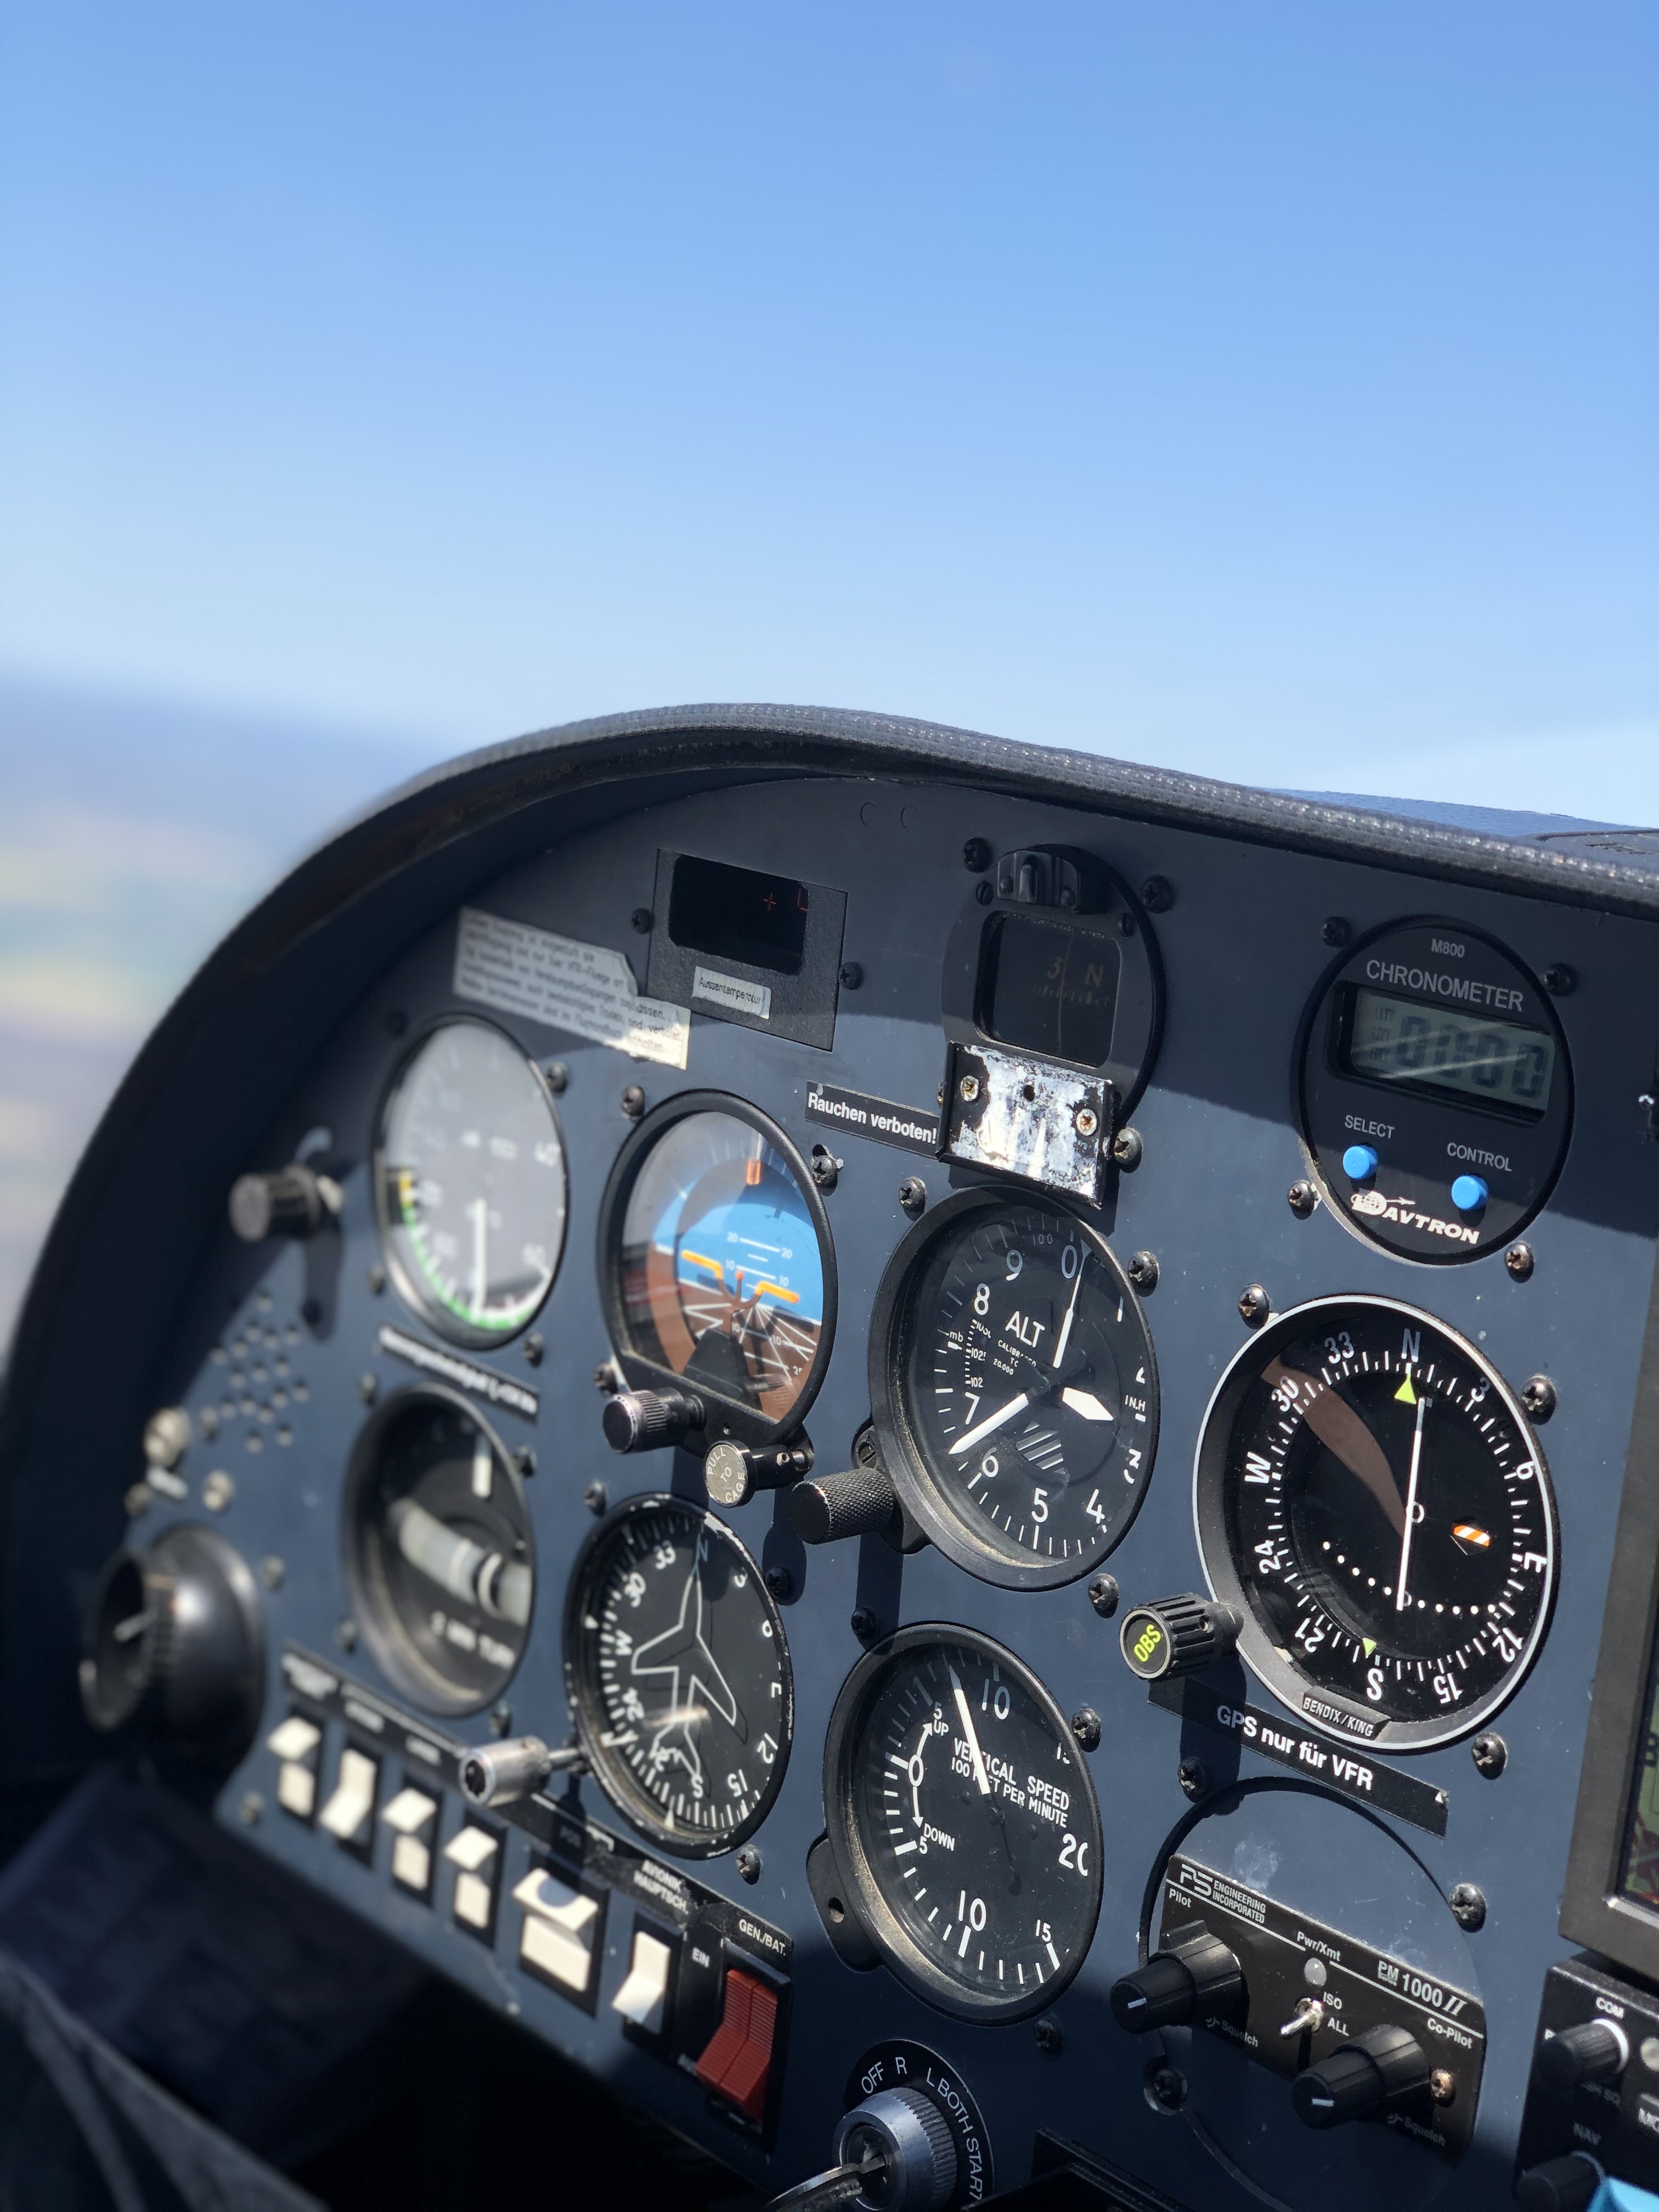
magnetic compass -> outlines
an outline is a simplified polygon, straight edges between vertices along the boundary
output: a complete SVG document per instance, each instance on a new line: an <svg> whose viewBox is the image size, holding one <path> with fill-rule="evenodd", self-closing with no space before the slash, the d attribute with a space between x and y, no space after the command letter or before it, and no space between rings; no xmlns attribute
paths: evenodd
<svg viewBox="0 0 1659 2212"><path fill-rule="evenodd" d="M742 1843L763 1820L784 1778L793 1734L793 1680L781 1620L757 1564L726 1524L701 1507L665 1494L631 1498L594 1529L574 1568L563 1622L567 1697L596 1779L626 1819L665 1849L688 1856L712 1856Z"/></svg>
<svg viewBox="0 0 1659 2212"><path fill-rule="evenodd" d="M1213 1593L1244 1613L1240 1652L1277 1695L1328 1734L1402 1748L1427 1747L1473 1730L1513 1693L1537 1654L1548 1624L1558 1569L1556 1516L1548 1471L1522 1409L1496 1370L1472 1344L1421 1312L1381 1298L1354 1297L1311 1303L1279 1317L1243 1351L1222 1379L1207 1414L1197 1455L1196 1504L1200 1545Z"/></svg>
<svg viewBox="0 0 1659 2212"><path fill-rule="evenodd" d="M1139 1302L1103 1237L1060 1200L995 1187L960 1194L934 1208L898 1247L878 1295L871 1333L870 1382L876 1430L885 1463L912 1514L945 1554L981 1578L1016 1588L1059 1584L1086 1573L1123 1537L1144 1496L1156 1453L1159 1410L1157 1364Z"/></svg>

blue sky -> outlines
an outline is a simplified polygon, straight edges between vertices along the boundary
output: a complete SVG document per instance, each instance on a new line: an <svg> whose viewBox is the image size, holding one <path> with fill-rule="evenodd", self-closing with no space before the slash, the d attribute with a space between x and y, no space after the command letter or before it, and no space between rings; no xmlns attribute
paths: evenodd
<svg viewBox="0 0 1659 2212"><path fill-rule="evenodd" d="M12 0L0 33L0 667L23 678L392 732L433 753L593 711L684 699L758 697L878 707L1269 782L1659 816L1659 13L1648 0L1091 0L1091 4L598 5L415 0Z"/></svg>

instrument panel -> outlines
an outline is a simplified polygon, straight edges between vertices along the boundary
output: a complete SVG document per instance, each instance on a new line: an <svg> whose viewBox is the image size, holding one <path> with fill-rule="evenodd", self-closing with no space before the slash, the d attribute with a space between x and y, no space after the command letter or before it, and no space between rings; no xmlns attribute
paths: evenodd
<svg viewBox="0 0 1659 2212"><path fill-rule="evenodd" d="M1658 899L1621 864L1514 830L1485 839L1037 755L826 717L816 735L740 721L697 756L695 720L538 741L394 803L374 851L339 853L226 957L257 982L185 1003L138 1074L106 1163L82 1175L24 1320L8 1396L9 1626L0 1717L9 1778L143 1753L179 1774L225 1829L730 2166L765 2202L888 2124L857 2085L920 2081L938 2203L982 2202L1072 2158L1139 2210L1510 2203L1559 1891L1644 1349L1659 1208L1652 1117ZM156 1249L164 1215L176 1259L114 1284L107 1255Z"/></svg>

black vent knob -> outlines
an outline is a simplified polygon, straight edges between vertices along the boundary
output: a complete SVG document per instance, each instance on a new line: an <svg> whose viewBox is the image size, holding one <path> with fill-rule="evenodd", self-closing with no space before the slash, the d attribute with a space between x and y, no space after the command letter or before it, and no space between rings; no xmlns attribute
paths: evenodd
<svg viewBox="0 0 1659 2212"><path fill-rule="evenodd" d="M702 1427L705 1413L701 1401L690 1394L672 1389L623 1390L608 1398L601 1413L603 1434L613 1450L623 1454L669 1448L681 1443L692 1431Z"/></svg>
<svg viewBox="0 0 1659 2212"><path fill-rule="evenodd" d="M1583 2085L1613 2079L1622 2073L1629 2062L1630 2048L1625 2032L1610 2020L1598 2019L1562 2030L1545 2039L1538 2048L1534 2062L1534 2075L1541 2085L1556 2094L1567 2094Z"/></svg>
<svg viewBox="0 0 1659 2212"><path fill-rule="evenodd" d="M1112 1987L1109 2002L1119 2027L1132 2033L1145 2033L1168 2026L1188 2025L1195 2020L1237 2017L1246 2007L1246 1985L1238 1960L1230 1948L1204 1931L1153 1954L1138 1972L1121 1978Z"/></svg>
<svg viewBox="0 0 1659 2212"><path fill-rule="evenodd" d="M1148 1682L1196 1671L1232 1650L1243 1623L1237 1609L1206 1596L1183 1595L1135 1606L1126 1614L1119 1637L1125 1662L1138 1677Z"/></svg>
<svg viewBox="0 0 1659 2212"><path fill-rule="evenodd" d="M1296 2076L1291 2084L1291 2101L1297 2116L1310 2127L1324 2130L1360 2120L1382 2117L1426 2091L1431 2069L1416 2039L1402 2027L1384 2026L1352 2039Z"/></svg>
<svg viewBox="0 0 1659 2212"><path fill-rule="evenodd" d="M215 1531L180 1524L141 1553L116 1553L100 1574L84 1625L78 1684L87 1719L100 1731L112 1732L136 1723L159 1743L190 1759L212 1764L232 1764L251 1739L261 1711L264 1673L264 1639L257 1586L244 1559Z"/></svg>
<svg viewBox="0 0 1659 2212"><path fill-rule="evenodd" d="M272 1237L307 1239L338 1215L343 1200L338 1185L297 1162L274 1172L248 1173L238 1178L229 1193L228 1214L234 1233L246 1243L257 1243Z"/></svg>

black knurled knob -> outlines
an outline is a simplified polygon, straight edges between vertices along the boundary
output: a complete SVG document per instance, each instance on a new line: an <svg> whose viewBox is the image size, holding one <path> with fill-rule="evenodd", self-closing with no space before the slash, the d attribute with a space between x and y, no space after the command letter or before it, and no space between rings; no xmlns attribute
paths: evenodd
<svg viewBox="0 0 1659 2212"><path fill-rule="evenodd" d="M1629 2044L1622 2030L1607 2020L1598 2019L1565 2028L1547 2038L1538 2048L1533 2065L1536 2080L1550 2091L1563 2094L1585 2084L1610 2080L1622 2073L1629 2059Z"/></svg>
<svg viewBox="0 0 1659 2212"><path fill-rule="evenodd" d="M1324 2130L1359 2120L1381 2117L1425 2091L1431 2070L1421 2048L1407 2029L1382 2026L1352 2039L1297 2075L1291 2084L1291 2102L1298 2117L1311 2128Z"/></svg>
<svg viewBox="0 0 1659 2212"><path fill-rule="evenodd" d="M234 1231L243 1241L255 1244L271 1237L305 1238L315 1234L335 1212L322 1178L307 1166L295 1163L276 1171L245 1174L234 1182L228 1197L228 1215Z"/></svg>
<svg viewBox="0 0 1659 2212"><path fill-rule="evenodd" d="M1119 1978L1109 1993L1110 2006L1118 2025L1128 2033L1145 2033L1166 2026L1187 2025L1197 2018L1231 2017L1244 2008L1245 1984L1237 1958L1226 1946L1205 1933L1153 1954L1138 1972Z"/></svg>
<svg viewBox="0 0 1659 2212"><path fill-rule="evenodd" d="M1188 1594L1134 1606L1125 1616L1119 1637L1125 1662L1137 1676L1148 1682L1196 1671L1232 1650L1243 1623L1237 1609L1210 1598Z"/></svg>
<svg viewBox="0 0 1659 2212"><path fill-rule="evenodd" d="M796 1484L788 1493L790 1522L804 1542L817 1545L885 1528L896 1511L896 1496L890 1479L879 1467L856 1466L843 1472L813 1477Z"/></svg>
<svg viewBox="0 0 1659 2212"><path fill-rule="evenodd" d="M702 1427L704 1416L701 1401L690 1395L675 1390L621 1390L606 1400L600 1419L605 1438L616 1452L625 1454L666 1448L679 1444L693 1429Z"/></svg>
<svg viewBox="0 0 1659 2212"><path fill-rule="evenodd" d="M1584 2212L1599 2190L1603 2176L1598 2165L1584 2153L1571 2153L1528 2170L1521 2175L1515 2191L1520 2212Z"/></svg>

